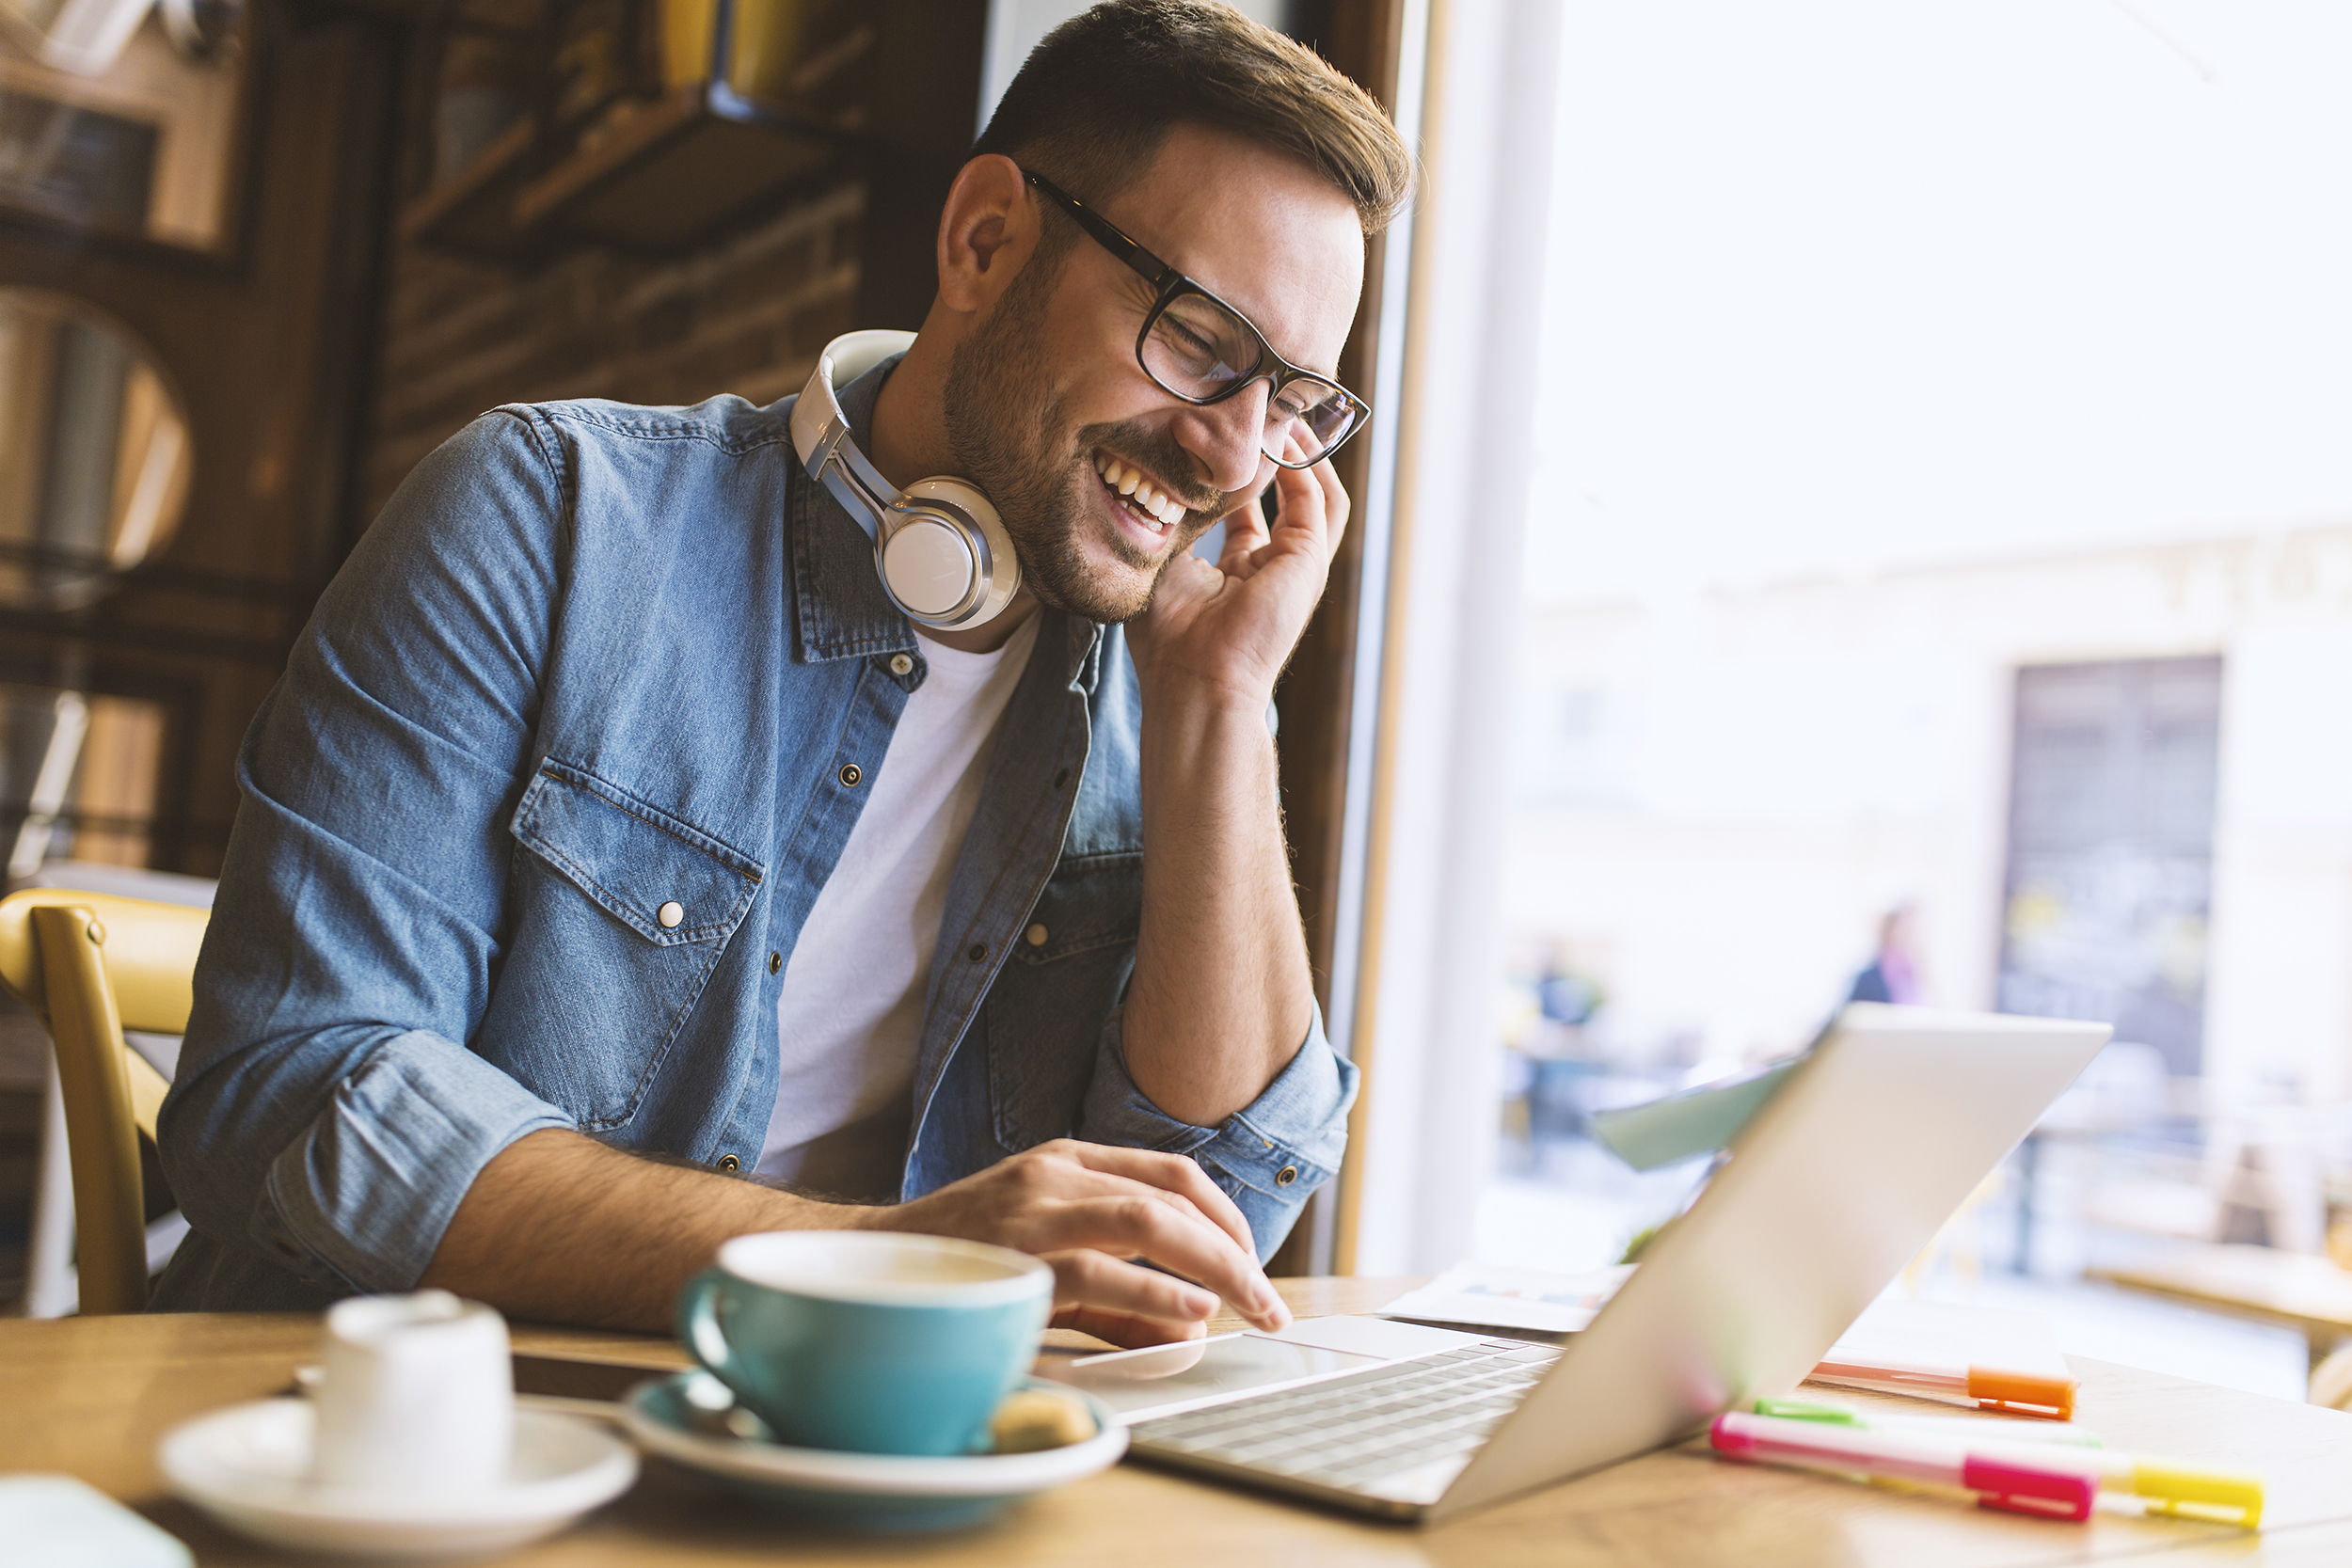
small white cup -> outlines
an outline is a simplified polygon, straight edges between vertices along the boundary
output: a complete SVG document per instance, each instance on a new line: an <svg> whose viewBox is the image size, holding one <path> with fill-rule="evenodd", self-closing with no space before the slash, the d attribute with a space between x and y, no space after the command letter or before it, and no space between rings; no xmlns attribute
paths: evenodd
<svg viewBox="0 0 2352 1568"><path fill-rule="evenodd" d="M515 1407L507 1328L498 1311L441 1291L359 1298L340 1302L328 1310L321 1342L322 1383L315 1395L314 1480L321 1484L433 1495L484 1489L505 1481L511 1462Z"/></svg>

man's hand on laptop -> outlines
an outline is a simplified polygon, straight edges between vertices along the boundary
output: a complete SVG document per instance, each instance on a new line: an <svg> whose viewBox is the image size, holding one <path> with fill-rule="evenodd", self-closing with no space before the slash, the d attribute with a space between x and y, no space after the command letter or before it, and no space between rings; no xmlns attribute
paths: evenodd
<svg viewBox="0 0 2352 1568"><path fill-rule="evenodd" d="M1122 1346L1140 1346L1201 1337L1220 1295L1257 1328L1278 1331L1291 1316L1259 1267L1246 1218L1194 1162L1182 1156L1064 1140L1041 1145L910 1203L866 1212L871 1227L955 1236L1004 1245L1039 1256L1057 1273L1054 1326L1075 1328Z"/></svg>

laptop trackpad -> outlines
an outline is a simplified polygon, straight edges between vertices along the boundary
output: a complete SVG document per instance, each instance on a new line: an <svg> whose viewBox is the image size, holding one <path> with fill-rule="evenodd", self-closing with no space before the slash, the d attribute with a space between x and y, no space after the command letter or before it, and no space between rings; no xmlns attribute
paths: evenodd
<svg viewBox="0 0 2352 1568"><path fill-rule="evenodd" d="M1483 1342L1477 1335L1360 1315L1336 1315L1295 1320L1289 1327L1269 1338L1292 1343L1392 1360L1473 1347Z"/></svg>
<svg viewBox="0 0 2352 1568"><path fill-rule="evenodd" d="M1075 1386L1102 1399L1124 1418L1138 1419L1267 1387L1381 1366L1382 1358L1287 1343L1248 1332L1136 1351L1067 1357L1050 1353L1039 1358L1037 1375Z"/></svg>
<svg viewBox="0 0 2352 1568"><path fill-rule="evenodd" d="M1137 1419L1267 1388L1365 1370L1392 1361L1479 1343L1475 1336L1361 1317L1331 1317L1298 1321L1279 1336L1241 1333L1142 1350L1072 1356L1049 1352L1036 1365L1039 1375L1075 1386L1096 1395L1123 1416Z"/></svg>

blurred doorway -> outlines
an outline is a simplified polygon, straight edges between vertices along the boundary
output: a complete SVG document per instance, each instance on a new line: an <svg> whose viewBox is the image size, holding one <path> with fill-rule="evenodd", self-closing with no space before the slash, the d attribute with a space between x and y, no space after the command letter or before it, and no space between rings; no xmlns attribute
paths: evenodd
<svg viewBox="0 0 2352 1568"><path fill-rule="evenodd" d="M2205 657L2024 667L2016 676L2010 823L1996 1005L2001 1011L2113 1022L2118 1040L2154 1046L2173 1077L2196 1077L2202 1070L2207 933L2211 897L2222 659Z"/></svg>

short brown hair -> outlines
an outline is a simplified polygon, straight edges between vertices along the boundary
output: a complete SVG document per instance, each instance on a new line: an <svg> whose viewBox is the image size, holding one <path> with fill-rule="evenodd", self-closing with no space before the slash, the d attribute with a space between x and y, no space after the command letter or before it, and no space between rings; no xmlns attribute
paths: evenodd
<svg viewBox="0 0 2352 1568"><path fill-rule="evenodd" d="M1409 199L1414 179L1414 158L1377 103L1310 49L1214 0L1107 0L1054 29L1026 58L973 150L975 155L1004 154L1048 176L1090 202L1103 203L1141 175L1174 124L1197 123L1287 152L1317 170L1354 203L1366 234L1382 231Z"/></svg>

